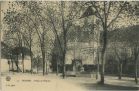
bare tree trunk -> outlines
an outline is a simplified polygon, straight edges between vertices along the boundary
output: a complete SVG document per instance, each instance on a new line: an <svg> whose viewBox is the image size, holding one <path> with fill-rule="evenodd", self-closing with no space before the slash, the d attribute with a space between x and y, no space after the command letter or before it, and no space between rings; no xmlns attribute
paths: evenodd
<svg viewBox="0 0 139 91"><path fill-rule="evenodd" d="M14 70L13 66L13 62L12 57L10 54L11 64L11 70L13 71Z"/></svg>
<svg viewBox="0 0 139 91"><path fill-rule="evenodd" d="M42 35L41 48L42 53L43 65L43 75L45 75L45 48L44 39L45 41L44 36L44 32Z"/></svg>
<svg viewBox="0 0 139 91"><path fill-rule="evenodd" d="M31 75L33 71L33 59L32 54L30 54L31 62Z"/></svg>
<svg viewBox="0 0 139 91"><path fill-rule="evenodd" d="M46 62L46 74L48 74L48 63L47 65L48 61L47 63L48 59Z"/></svg>
<svg viewBox="0 0 139 91"><path fill-rule="evenodd" d="M42 35L41 48L42 53L43 65L43 75L45 75L45 54L44 41L44 34Z"/></svg>
<svg viewBox="0 0 139 91"><path fill-rule="evenodd" d="M57 64L57 70L56 75L60 74L59 73L58 62Z"/></svg>
<svg viewBox="0 0 139 91"><path fill-rule="evenodd" d="M64 13L64 10L63 9L65 4L62 0L61 3L61 18L62 22L63 36L63 56L62 54L63 58L63 72L62 72L63 74L63 78L65 78L66 67L65 64L65 59L67 48L67 27L65 27Z"/></svg>
<svg viewBox="0 0 139 91"><path fill-rule="evenodd" d="M31 75L33 71L33 60L32 47L32 43L31 36L31 32L30 34L30 39L29 43L30 41L29 45L30 43L29 47L30 53L31 65Z"/></svg>
<svg viewBox="0 0 139 91"><path fill-rule="evenodd" d="M122 63L120 63L119 66L119 77L118 77L120 81L122 78Z"/></svg>
<svg viewBox="0 0 139 91"><path fill-rule="evenodd" d="M13 60L11 60L12 64L12 72L14 70L13 65Z"/></svg>
<svg viewBox="0 0 139 91"><path fill-rule="evenodd" d="M102 62L101 67L101 77L100 84L104 84L104 80L105 66L105 53L107 45L107 31L106 26L104 26L104 30L102 38L103 38L103 43L101 55L101 64Z"/></svg>
<svg viewBox="0 0 139 91"><path fill-rule="evenodd" d="M23 72L24 74L24 53L22 51L22 62Z"/></svg>
<svg viewBox="0 0 139 91"><path fill-rule="evenodd" d="M63 73L62 71L63 75L63 78L65 78L66 67L65 66L65 53L63 53Z"/></svg>
<svg viewBox="0 0 139 91"><path fill-rule="evenodd" d="M18 54L17 57L16 65L17 69L17 73L19 71L18 62Z"/></svg>
<svg viewBox="0 0 139 91"><path fill-rule="evenodd" d="M37 73L38 73L39 61L39 59L37 59Z"/></svg>
<svg viewBox="0 0 139 91"><path fill-rule="evenodd" d="M10 60L8 60L9 70L10 73Z"/></svg>
<svg viewBox="0 0 139 91"><path fill-rule="evenodd" d="M135 66L134 70L135 82L137 85L138 83L138 60L139 50L137 46L137 44L134 48L134 56L135 60L134 58L135 65L133 66Z"/></svg>
<svg viewBox="0 0 139 91"><path fill-rule="evenodd" d="M66 29L65 31L63 26L63 33L64 31L63 38L64 42L63 55L63 78L65 78L66 67L65 62L66 60L65 59L67 48L67 44L66 33L67 35Z"/></svg>
<svg viewBox="0 0 139 91"><path fill-rule="evenodd" d="M104 58L105 52L102 52L102 57L101 58L102 62L101 69L101 79L100 83L103 84L104 84L104 76L105 68L105 64L104 60L106 60Z"/></svg>
<svg viewBox="0 0 139 91"><path fill-rule="evenodd" d="M56 68L57 72L56 70L56 75L58 75L59 71L58 63L59 57L60 56L56 56L58 57L56 62L57 62L56 66L57 64L57 70Z"/></svg>
<svg viewBox="0 0 139 91"><path fill-rule="evenodd" d="M24 74L24 51L25 50L21 49L22 55L22 68ZM23 48L23 36L20 38L22 38L21 41L21 48Z"/></svg>
<svg viewBox="0 0 139 91"><path fill-rule="evenodd" d="M96 77L96 79L98 79L99 73L99 52L97 53L98 55L97 66Z"/></svg>
<svg viewBox="0 0 139 91"><path fill-rule="evenodd" d="M18 54L17 57L17 61L15 61L15 64L17 68L17 72L19 72L19 69L21 71L18 65L19 63L18 58Z"/></svg>
<svg viewBox="0 0 139 91"><path fill-rule="evenodd" d="M137 58L135 61L135 83L138 84L138 71L137 62Z"/></svg>
<svg viewBox="0 0 139 91"><path fill-rule="evenodd" d="M43 75L45 75L45 53L43 52L44 50L42 48L42 53L43 65Z"/></svg>
<svg viewBox="0 0 139 91"><path fill-rule="evenodd" d="M118 79L121 80L122 78L122 69L123 63L122 65L122 60L118 54L116 50L116 49L115 47L115 51L117 58L118 56L118 62L117 66L118 70Z"/></svg>

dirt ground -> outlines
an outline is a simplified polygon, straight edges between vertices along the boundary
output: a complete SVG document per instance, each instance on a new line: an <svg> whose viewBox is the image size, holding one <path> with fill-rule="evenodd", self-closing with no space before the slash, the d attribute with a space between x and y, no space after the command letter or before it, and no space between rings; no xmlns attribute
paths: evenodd
<svg viewBox="0 0 139 91"><path fill-rule="evenodd" d="M63 80L60 76L56 76L56 74L50 74L43 76L41 75L43 74L39 74L19 73L11 73L9 74L4 75L1 77L2 85L2 91L84 91L101 90L137 90L135 91L139 90L139 84L136 85L133 78L123 78L121 81L117 80L117 77L106 77L105 82L107 84L103 85L98 85L97 83L99 80L94 79L96 78L79 77L67 77L64 79Z"/></svg>

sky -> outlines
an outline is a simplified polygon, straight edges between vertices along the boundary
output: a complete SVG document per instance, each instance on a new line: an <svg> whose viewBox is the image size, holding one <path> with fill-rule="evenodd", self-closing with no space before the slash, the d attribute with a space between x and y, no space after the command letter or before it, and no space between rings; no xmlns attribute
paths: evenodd
<svg viewBox="0 0 139 91"><path fill-rule="evenodd" d="M6 1L1 1L1 10L3 11L1 12L1 22L2 22L4 16L4 12L6 12L7 9L8 9L8 4L9 4L9 1L13 1L13 0L10 0L8 1L6 0ZM125 18L124 19L120 19L121 23L118 22L118 26L124 26L123 24L126 24L126 26L131 24L130 23L132 23L133 24L133 22L129 22L129 24L128 24L128 22L125 23L122 23L126 21L131 21L131 20L129 20L128 18L127 19ZM5 30L6 28L5 27L2 27L2 30ZM1 32L1 38L3 33ZM46 1L46 0L43 0L43 1ZM5 28L5 29L3 29L3 28ZM35 1L35 0L32 1ZM53 0L53 1L55 1ZM19 0L18 1L19 1ZM49 0L48 0L49 1ZM2 25L3 26L3 25Z"/></svg>
<svg viewBox="0 0 139 91"><path fill-rule="evenodd" d="M1 17L2 31L3 29L4 28L2 22L4 15L3 11L4 13L8 8L8 1L1 1ZM3 33L1 30L1 39L3 42Z"/></svg>
<svg viewBox="0 0 139 91"><path fill-rule="evenodd" d="M4 13L2 12L5 12L8 8L8 1L2 1L1 4L1 11L2 9L1 16L1 20L4 16Z"/></svg>

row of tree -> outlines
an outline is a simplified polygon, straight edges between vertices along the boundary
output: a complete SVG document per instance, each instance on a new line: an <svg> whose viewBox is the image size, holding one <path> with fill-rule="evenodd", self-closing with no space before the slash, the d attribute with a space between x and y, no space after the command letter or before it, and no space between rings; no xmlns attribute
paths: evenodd
<svg viewBox="0 0 139 91"><path fill-rule="evenodd" d="M94 1L82 2L76 1L72 2L66 1L48 2L36 1L22 1L20 2L9 2L9 9L5 12L4 21L5 25L7 28L5 35L6 35L5 40L10 44L8 45L13 44L20 47L25 46L29 48L30 50L31 64L33 61L33 56L40 55L41 55L43 62L43 75L48 72L45 69L47 65L46 59L46 55L53 52L51 52L55 44L54 40L58 40L57 41L59 45L58 47L62 56L62 60L63 78L65 77L65 58L67 50L67 44L68 40L67 38L69 31L77 30L77 26L81 27L81 28L85 25L85 29L89 27L84 22L85 20L90 21L91 19L90 25L93 26L91 30L92 31L96 31L100 33L97 39L98 43L101 43L97 50L101 50L101 59L100 59L102 67L101 68L101 79L100 84L104 84L105 62L106 51L108 43L108 31L110 31L114 29L119 27L128 26L128 24L124 24L124 26L121 22L121 19L129 18L133 18L133 16L136 16L134 12L139 9L136 7L138 6L136 2L128 2L118 1L114 2L110 1L100 1L102 2ZM137 25L136 20L132 20L134 21ZM24 54L22 58L24 61ZM31 72L33 69L33 67L31 67ZM95 17L91 17L92 14ZM88 19L84 17L88 17L90 19Z"/></svg>

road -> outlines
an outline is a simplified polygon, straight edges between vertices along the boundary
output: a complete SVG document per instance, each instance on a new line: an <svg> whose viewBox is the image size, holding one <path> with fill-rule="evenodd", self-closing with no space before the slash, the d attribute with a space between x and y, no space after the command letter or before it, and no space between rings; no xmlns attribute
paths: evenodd
<svg viewBox="0 0 139 91"><path fill-rule="evenodd" d="M101 85L95 84L99 81L94 78L75 77L67 77L64 79L63 79L59 76L54 75L56 74L51 74L44 76L42 76L42 74L23 74L18 73L14 74L9 74L6 76L2 76L2 91L84 91L101 90L139 90L139 85L136 85L134 82L134 81L124 79L120 81L113 77L106 77L106 83L105 85ZM7 77L9 77L11 78L8 82Z"/></svg>
<svg viewBox="0 0 139 91"><path fill-rule="evenodd" d="M72 83L69 82L64 80L64 79L54 76L50 75L46 76L29 74L17 74L13 75L8 75L9 78L10 76L11 80L9 81L6 80L7 76L4 76L2 78L2 91L74 91L72 90L79 91L85 91L82 87L76 84Z"/></svg>

